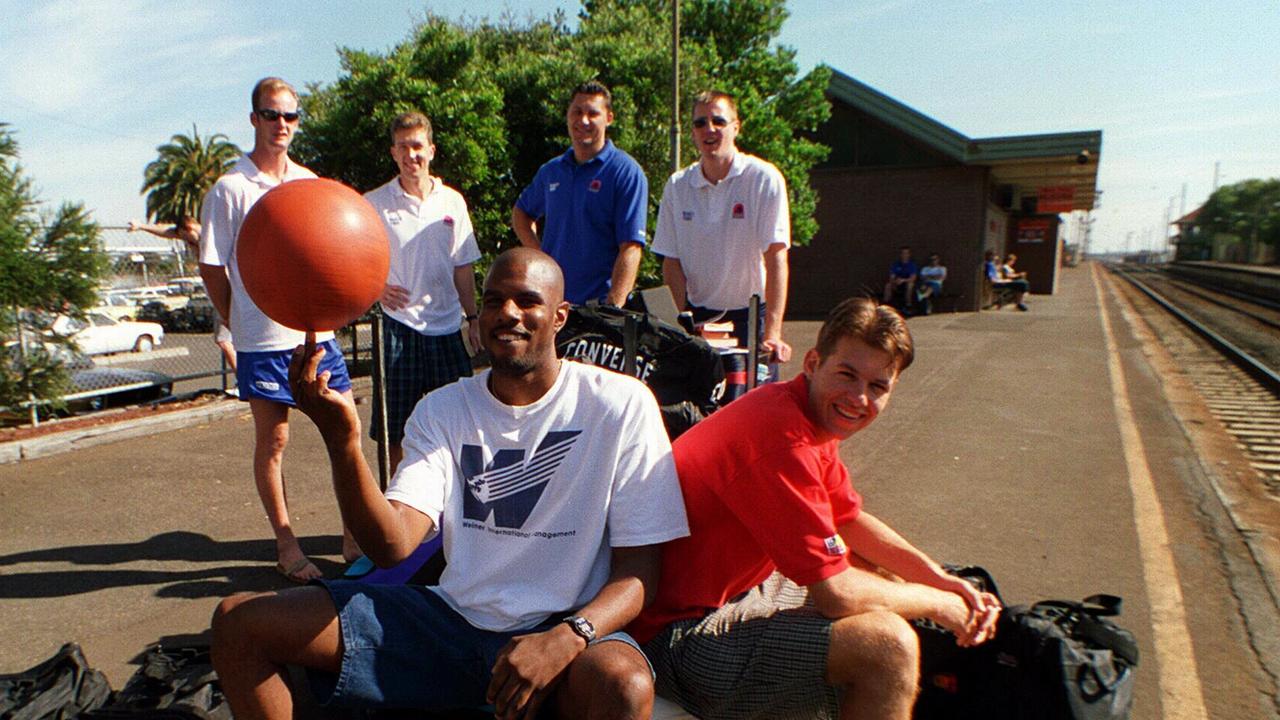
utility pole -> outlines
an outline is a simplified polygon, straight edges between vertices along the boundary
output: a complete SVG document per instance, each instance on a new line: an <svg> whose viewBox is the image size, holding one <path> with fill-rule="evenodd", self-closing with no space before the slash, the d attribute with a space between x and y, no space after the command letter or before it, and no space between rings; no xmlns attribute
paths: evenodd
<svg viewBox="0 0 1280 720"><path fill-rule="evenodd" d="M671 120L670 138L671 170L673 174L679 170L680 166L679 77L679 30L680 0L672 0L672 77Z"/></svg>
<svg viewBox="0 0 1280 720"><path fill-rule="evenodd" d="M1181 191L1181 200L1180 202L1178 220L1186 216L1186 205L1187 183L1183 181Z"/></svg>
<svg viewBox="0 0 1280 720"><path fill-rule="evenodd" d="M1219 179L1220 161L1215 161L1214 166L1213 182L1212 187L1213 191L1216 191L1218 188Z"/></svg>

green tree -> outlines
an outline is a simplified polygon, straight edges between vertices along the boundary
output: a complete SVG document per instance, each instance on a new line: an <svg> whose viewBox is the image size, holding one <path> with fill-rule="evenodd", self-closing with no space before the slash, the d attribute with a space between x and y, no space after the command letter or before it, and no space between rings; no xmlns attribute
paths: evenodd
<svg viewBox="0 0 1280 720"><path fill-rule="evenodd" d="M178 223L185 217L198 218L200 206L205 195L219 177L230 169L240 154L240 149L220 133L201 138L194 124L192 135L174 134L168 143L157 147L158 157L145 167L142 192L146 193L146 211L148 218L161 223Z"/></svg>
<svg viewBox="0 0 1280 720"><path fill-rule="evenodd" d="M66 382L66 374L37 340L47 328L47 320L58 314L78 314L95 300L97 286L107 267L107 259L100 247L98 228L81 204L64 203L55 210L41 210L30 179L26 177L19 162L19 146L5 123L0 123L0 335L4 341L4 352L0 354L0 406L13 407L29 398L56 399Z"/></svg>
<svg viewBox="0 0 1280 720"><path fill-rule="evenodd" d="M1196 224L1210 237L1217 235L1230 235L1238 238L1243 246L1242 260L1246 262L1259 262L1266 258L1275 264L1278 256L1277 250L1280 246L1280 178L1266 179L1251 179L1218 188L1206 202L1198 214Z"/></svg>
<svg viewBox="0 0 1280 720"><path fill-rule="evenodd" d="M427 112L436 127L437 156L432 169L461 191L469 202L482 251L487 255L516 242L508 226L510 207L541 164L567 147L564 113L571 87L597 77L612 88L615 119L610 136L640 163L650 180L650 227L670 168L670 0L585 0L577 30L569 29L562 14L517 21L512 15L465 24L429 17L410 37L385 54L340 49L343 75L333 84L312 86L303 102L308 117L294 145L298 155L321 174L336 177L364 191L384 182L396 172L387 152L386 126L396 113L412 108ZM688 99L698 91L714 87L737 95L744 125L739 146L776 164L788 180L794 244L806 245L818 229L813 218L816 196L809 184L808 171L826 155L828 149L806 138L831 112L824 93L830 72L823 66L799 78L793 49L772 46L787 16L784 0L682 0L681 46L683 165L698 157L688 142ZM650 253L642 270L641 287L658 283L657 264Z"/></svg>

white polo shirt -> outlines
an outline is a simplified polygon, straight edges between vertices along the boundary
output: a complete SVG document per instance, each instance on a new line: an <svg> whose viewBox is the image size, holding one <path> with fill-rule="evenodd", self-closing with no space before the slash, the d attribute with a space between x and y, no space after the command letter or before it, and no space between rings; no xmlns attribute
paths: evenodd
<svg viewBox="0 0 1280 720"><path fill-rule="evenodd" d="M227 267L231 287L231 317L227 320L238 352L253 352L291 350L304 341L304 333L281 325L267 317L253 302L244 287L237 261L236 250L238 235L244 220L254 203L270 190L283 182L317 177L313 172L289 159L284 179L279 180L261 172L247 155L243 155L228 173L220 177L204 199L201 216L200 259L201 264ZM322 342L333 337L333 332L317 333L317 341Z"/></svg>
<svg viewBox="0 0 1280 720"><path fill-rule="evenodd" d="M478 261L480 255L465 200L460 193L433 176L433 187L426 197L421 200L403 190L397 178L364 195L378 212L386 228L390 242L390 269L387 283L407 288L412 304L398 310L383 308L386 314L422 334L437 336L459 332L463 311L453 279L453 269Z"/></svg>
<svg viewBox="0 0 1280 720"><path fill-rule="evenodd" d="M753 156L738 151L726 177L713 186L702 173L698 162L672 175L664 188L652 248L659 255L679 260L687 281L687 297L692 304L710 309L731 310L747 307L753 294L764 295L765 273L763 254L773 244L790 245L789 205L784 178L774 165Z"/></svg>

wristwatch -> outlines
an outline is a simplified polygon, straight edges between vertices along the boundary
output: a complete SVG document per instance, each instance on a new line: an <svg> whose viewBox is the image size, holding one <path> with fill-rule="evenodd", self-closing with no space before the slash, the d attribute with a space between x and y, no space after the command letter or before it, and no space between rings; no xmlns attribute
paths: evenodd
<svg viewBox="0 0 1280 720"><path fill-rule="evenodd" d="M477 319L479 315L473 314L464 314L464 320L469 322Z"/></svg>
<svg viewBox="0 0 1280 720"><path fill-rule="evenodd" d="M565 617L562 622L569 625L573 632L583 639L589 646L596 638L596 632L594 627L590 621L583 617L576 615Z"/></svg>

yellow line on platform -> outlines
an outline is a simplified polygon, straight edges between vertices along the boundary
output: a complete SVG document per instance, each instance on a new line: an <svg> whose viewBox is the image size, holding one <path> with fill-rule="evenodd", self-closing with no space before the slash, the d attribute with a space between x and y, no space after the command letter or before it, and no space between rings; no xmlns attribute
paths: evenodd
<svg viewBox="0 0 1280 720"><path fill-rule="evenodd" d="M1200 720L1208 717L1189 631L1180 583L1170 546L1168 533L1147 459L1147 454L1133 414L1124 373L1108 312L1097 264L1093 263L1092 274L1108 355L1108 365L1115 411L1126 463L1146 588L1150 603L1163 718L1174 720Z"/></svg>

